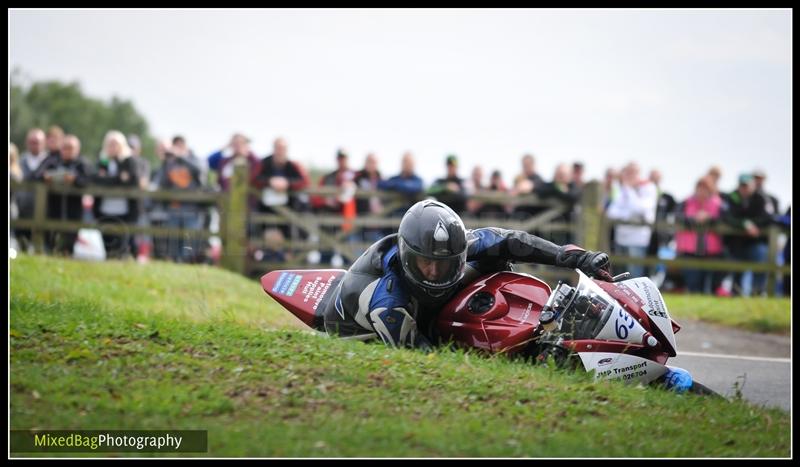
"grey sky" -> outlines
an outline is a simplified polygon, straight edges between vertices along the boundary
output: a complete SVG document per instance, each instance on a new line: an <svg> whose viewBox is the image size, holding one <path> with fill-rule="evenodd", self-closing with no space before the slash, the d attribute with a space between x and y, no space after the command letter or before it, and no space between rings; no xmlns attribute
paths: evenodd
<svg viewBox="0 0 800 467"><path fill-rule="evenodd" d="M104 98L116 95L133 100L159 137L183 134L197 153L209 153L223 145L235 130L251 135L259 155L269 154L273 137L281 135L289 139L290 156L310 166L333 167L338 146L348 150L359 169L368 150L377 152L384 175L398 172L400 154L408 148L416 155L419 173L428 182L444 174L444 158L449 152L459 155L463 177L479 162L487 173L498 167L508 182L519 172L522 153L535 153L539 170L549 180L557 162L584 161L589 177L599 179L606 168L637 159L644 169L660 168L665 188L681 199L689 195L697 178L715 163L723 168L722 189L732 189L739 173L761 167L768 173L767 186L786 208L791 192L791 10L433 10L351 10L127 11L12 11L9 16L9 69L20 65L33 79L79 80L87 94Z"/></svg>

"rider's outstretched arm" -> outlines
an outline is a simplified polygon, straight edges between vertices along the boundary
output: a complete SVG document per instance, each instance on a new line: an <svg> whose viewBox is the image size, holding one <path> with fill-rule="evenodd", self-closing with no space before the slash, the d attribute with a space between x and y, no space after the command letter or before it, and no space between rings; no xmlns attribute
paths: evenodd
<svg viewBox="0 0 800 467"><path fill-rule="evenodd" d="M471 231L468 253L468 260L498 259L516 262L527 262L571 268L577 268L586 273L605 280L611 280L610 269L610 262L607 253L588 251L572 244L560 246L543 238L518 230L511 230L489 227Z"/></svg>

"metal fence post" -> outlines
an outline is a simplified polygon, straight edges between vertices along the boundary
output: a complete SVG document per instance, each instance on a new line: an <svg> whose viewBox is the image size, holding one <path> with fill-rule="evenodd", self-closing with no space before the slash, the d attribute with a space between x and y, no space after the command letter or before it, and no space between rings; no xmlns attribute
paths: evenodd
<svg viewBox="0 0 800 467"><path fill-rule="evenodd" d="M242 274L246 274L247 228L248 204L248 190L249 186L247 161L243 159L237 159L232 162L234 166L234 173L221 211L222 255L221 262L224 268Z"/></svg>

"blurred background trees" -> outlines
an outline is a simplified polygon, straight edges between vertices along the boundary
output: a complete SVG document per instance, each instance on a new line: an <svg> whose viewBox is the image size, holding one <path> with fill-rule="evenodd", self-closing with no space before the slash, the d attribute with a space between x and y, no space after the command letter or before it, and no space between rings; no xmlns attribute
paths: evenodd
<svg viewBox="0 0 800 467"><path fill-rule="evenodd" d="M144 116L139 113L131 101L114 96L109 102L84 95L79 82L66 83L54 80L46 81L26 82L23 71L17 68L10 75L10 140L17 145L21 152L25 150L25 139L27 131L31 128L38 127L46 131L51 125L59 125L65 132L78 136L82 144L81 153L91 160L96 160L102 145L103 137L108 130L117 129L126 135L137 134L142 142L142 155L154 163L155 155L155 141L149 132L149 126Z"/></svg>

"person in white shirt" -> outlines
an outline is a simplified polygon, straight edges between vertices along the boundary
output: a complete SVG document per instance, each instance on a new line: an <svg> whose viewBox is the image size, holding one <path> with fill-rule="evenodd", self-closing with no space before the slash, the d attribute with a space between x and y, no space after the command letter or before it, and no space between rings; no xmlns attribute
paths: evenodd
<svg viewBox="0 0 800 467"><path fill-rule="evenodd" d="M23 179L28 180L48 155L45 146L45 134L43 130L39 128L34 128L29 130L26 139L26 151L22 156Z"/></svg>
<svg viewBox="0 0 800 467"><path fill-rule="evenodd" d="M26 138L26 150L22 155L20 159L20 164L22 172L22 181L28 181L33 180L34 175L43 161L47 158L48 154L45 145L45 132L39 128L33 128L28 131ZM34 205L35 197L33 191L21 190L16 193L17 214L19 218L26 219L32 218L34 213ZM31 233L29 229L16 229L14 233L21 246L29 251L32 247L31 240Z"/></svg>
<svg viewBox="0 0 800 467"><path fill-rule="evenodd" d="M654 223L655 219L658 197L657 187L649 180L641 179L639 166L635 162L631 162L622 169L621 176L621 181L618 194L610 203L606 212L609 219L639 223ZM615 227L614 236L614 251L618 254L634 257L645 257L653 229L647 225L636 225L620 224ZM644 275L644 266L629 264L627 269L633 277L640 277Z"/></svg>

